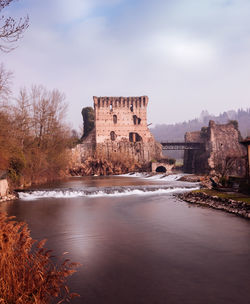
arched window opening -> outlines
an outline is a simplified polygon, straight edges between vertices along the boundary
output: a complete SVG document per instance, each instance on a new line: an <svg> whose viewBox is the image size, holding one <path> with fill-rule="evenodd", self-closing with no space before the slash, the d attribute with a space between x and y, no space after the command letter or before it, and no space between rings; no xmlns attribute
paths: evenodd
<svg viewBox="0 0 250 304"><path fill-rule="evenodd" d="M113 121L115 125L117 122L117 115L113 115Z"/></svg>
<svg viewBox="0 0 250 304"><path fill-rule="evenodd" d="M130 107L130 111L133 112L133 104L131 104Z"/></svg>
<svg viewBox="0 0 250 304"><path fill-rule="evenodd" d="M134 125L139 125L141 123L141 119L135 115L133 115L133 121Z"/></svg>
<svg viewBox="0 0 250 304"><path fill-rule="evenodd" d="M133 122L135 126L137 123L137 116L135 115L133 115Z"/></svg>
<svg viewBox="0 0 250 304"><path fill-rule="evenodd" d="M111 131L110 133L110 137L113 142L116 138L116 135L114 131Z"/></svg>
<svg viewBox="0 0 250 304"><path fill-rule="evenodd" d="M132 142L138 142L142 141L142 137L137 133L133 132L130 132L129 135L129 141Z"/></svg>
<svg viewBox="0 0 250 304"><path fill-rule="evenodd" d="M156 168L156 172L159 173L166 173L167 171L165 167L164 166L160 166Z"/></svg>
<svg viewBox="0 0 250 304"><path fill-rule="evenodd" d="M112 113L113 109L113 105L111 101L110 106L110 110Z"/></svg>

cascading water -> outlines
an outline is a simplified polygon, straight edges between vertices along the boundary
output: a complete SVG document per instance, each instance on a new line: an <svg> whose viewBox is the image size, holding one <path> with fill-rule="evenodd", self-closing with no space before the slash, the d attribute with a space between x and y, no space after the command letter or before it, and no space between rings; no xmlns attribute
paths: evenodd
<svg viewBox="0 0 250 304"><path fill-rule="evenodd" d="M53 250L53 255L60 256L64 252L69 252L68 258L83 265L68 281L71 291L79 293L82 297L72 300L71 304L127 304L131 303L140 304L195 304L230 304L249 304L250 268L250 222L230 214L216 210L194 206L180 200L173 194L199 188L199 184L177 181L182 175L152 175L139 173L134 175L95 177L75 177L20 192L20 200L0 204L0 212L7 212L9 216L16 216L17 220L27 222L33 238L38 240L47 239L46 248Z"/></svg>
<svg viewBox="0 0 250 304"><path fill-rule="evenodd" d="M23 200L33 200L43 198L65 198L88 197L108 197L117 196L140 195L157 195L189 191L199 189L199 185L194 183L187 183L175 182L183 175L179 174L173 175L152 175L136 173L138 174L126 174L119 177L129 178L129 177L133 178L146 179L149 183L149 185L145 185L115 186L115 187L111 185L106 187L89 187L85 189L75 189L69 188L50 190L52 189L37 190L33 190L23 191L19 193L19 198ZM150 181L159 182L158 184L150 184Z"/></svg>

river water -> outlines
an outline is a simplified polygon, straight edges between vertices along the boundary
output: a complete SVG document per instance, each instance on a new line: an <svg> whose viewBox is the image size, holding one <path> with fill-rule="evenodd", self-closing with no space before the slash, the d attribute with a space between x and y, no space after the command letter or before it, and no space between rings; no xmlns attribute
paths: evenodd
<svg viewBox="0 0 250 304"><path fill-rule="evenodd" d="M8 202L0 204L0 210L16 216L18 220L28 222L32 237L39 240L48 239L46 246L58 256L67 250L70 260L83 264L76 273L69 279L71 290L80 294L82 298L71 301L72 303L101 304L197 304L250 304L250 221L220 211L190 205L177 199L173 194L193 188L198 188L196 184L175 181L178 176L163 176L149 177L135 175L130 176L96 177L71 178L67 180L33 189L20 194L20 199L12 202Z"/></svg>

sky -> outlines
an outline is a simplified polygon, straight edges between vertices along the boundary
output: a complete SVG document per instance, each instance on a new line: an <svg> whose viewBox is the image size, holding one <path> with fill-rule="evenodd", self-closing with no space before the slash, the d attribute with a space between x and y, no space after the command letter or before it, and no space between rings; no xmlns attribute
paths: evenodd
<svg viewBox="0 0 250 304"><path fill-rule="evenodd" d="M148 122L153 124L182 122L199 116L202 110L208 110L209 113L218 114L227 110L250 107L250 0L42 0L19 0L1 12L7 15L16 17L29 15L30 25L15 50L9 53L0 53L0 60L6 68L14 72L13 89L15 95L22 86L29 88L35 84L41 84L50 89L56 88L65 93L68 106L68 120L76 130L82 125L81 108L93 105L93 96L149 96Z"/></svg>

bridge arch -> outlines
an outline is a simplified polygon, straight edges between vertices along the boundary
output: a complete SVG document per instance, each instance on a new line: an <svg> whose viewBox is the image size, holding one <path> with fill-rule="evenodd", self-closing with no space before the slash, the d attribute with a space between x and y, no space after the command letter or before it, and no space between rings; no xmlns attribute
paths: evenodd
<svg viewBox="0 0 250 304"><path fill-rule="evenodd" d="M167 171L166 167L162 165L161 165L157 167L155 171L158 173L166 173Z"/></svg>
<svg viewBox="0 0 250 304"><path fill-rule="evenodd" d="M163 162L152 162L151 167L151 171L155 173L171 173L174 166L174 164L170 164Z"/></svg>

